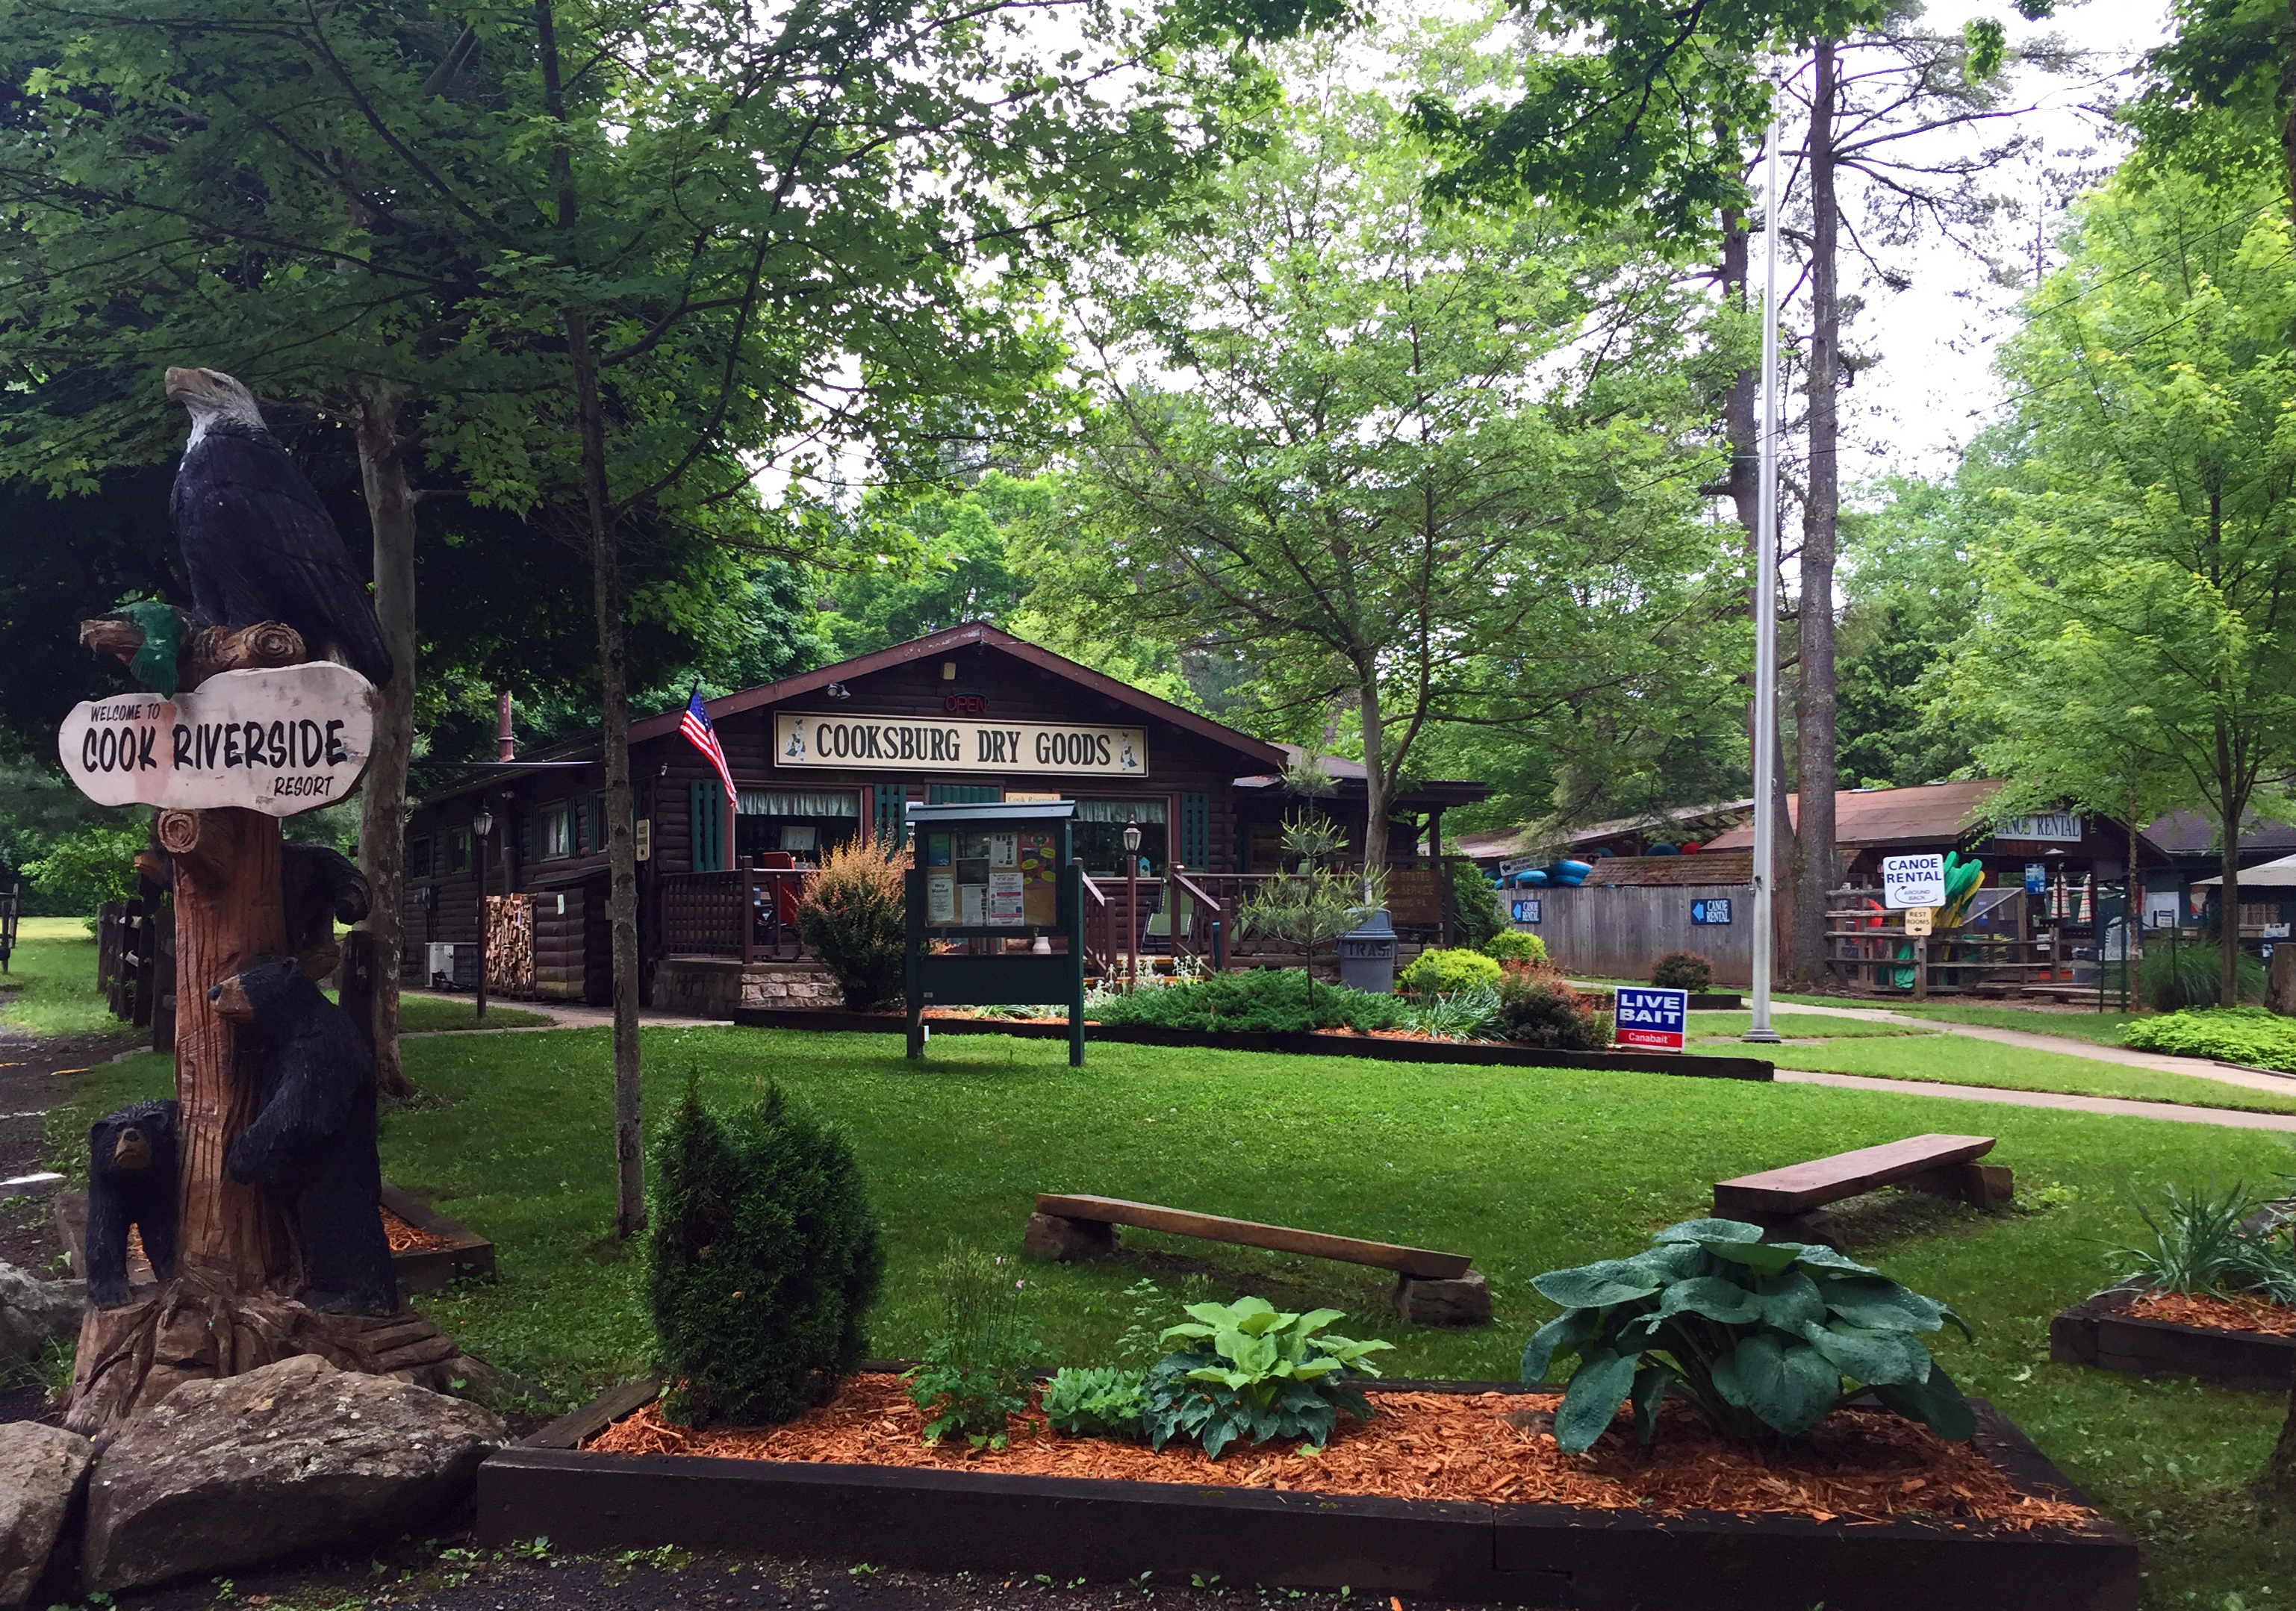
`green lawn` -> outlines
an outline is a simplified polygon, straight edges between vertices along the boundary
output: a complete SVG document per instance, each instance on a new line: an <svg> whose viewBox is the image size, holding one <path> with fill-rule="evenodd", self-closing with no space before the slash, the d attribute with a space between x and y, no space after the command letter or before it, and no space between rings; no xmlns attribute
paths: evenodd
<svg viewBox="0 0 2296 1611"><path fill-rule="evenodd" d="M1772 1013L1771 1026L1783 1035L1796 1038L1861 1039L1932 1036L1939 1032L1919 1027L1788 1011ZM1688 1016L1688 1030L1693 1040L1741 1038L1752 1022L1751 1012L1699 1011Z"/></svg>
<svg viewBox="0 0 2296 1611"><path fill-rule="evenodd" d="M1493 1070L1096 1044L1078 1075L1055 1044L980 1036L938 1043L922 1064L906 1063L896 1038L711 1028L646 1031L648 1120L658 1121L692 1072L718 1102L749 1102L771 1078L852 1135L888 1235L890 1277L871 1342L887 1354L914 1352L932 1321L922 1272L954 1235L1013 1253L1036 1190L1089 1190L1472 1253L1492 1283L1497 1323L1463 1334L1402 1327L1382 1305L1384 1280L1366 1271L1127 1232L1132 1246L1203 1259L1219 1287L1255 1280L1279 1301L1329 1301L1358 1314L1348 1329L1395 1340L1394 1373L1508 1378L1526 1334L1552 1310L1528 1286L1539 1271L1632 1251L1653 1228L1703 1211L1710 1181L1939 1127L1936 1105L1913 1097L1623 1072ZM2002 1403L2071 1475L2150 1545L2148 1605L2208 1605L2296 1580L2296 1534L2267 1543L2227 1494L2263 1463L2285 1400L2175 1381L2144 1383L2047 1363L2047 1317L2114 1276L2103 1250L2139 1231L2127 1189L2218 1177L2262 1182L2296 1167L2296 1149L2272 1134L2005 1108L1954 1110L1956 1126L1982 1123L2017 1175L2024 1212L1995 1219L1916 1199L1920 1230L1867 1250L1895 1276L1956 1304L1977 1327L1977 1342L1939 1345L1958 1380ZM429 1101L385 1116L388 1174L496 1240L502 1280L424 1301L423 1307L476 1351L572 1397L640 1367L647 1349L641 1263L611 1241L610 1041L604 1030L409 1043L405 1059ZM1029 1268L1041 1329L1059 1359L1087 1360L1113 1343L1130 1314L1121 1293L1143 1265ZM165 1063L146 1057L89 1075L73 1111L51 1118L58 1153L94 1111L166 1085ZM1881 1040L1841 1051L1931 1050L1937 1042Z"/></svg>
<svg viewBox="0 0 2296 1611"><path fill-rule="evenodd" d="M1843 1073L1905 1080L2116 1097L2258 1111L2296 1113L2296 1080L2284 1096L2196 1076L2120 1066L2065 1053L2039 1051L1941 1034L1893 1038L1845 1037L1823 1045L1752 1048L1735 1041L1691 1043L1689 1051L1703 1055L1758 1055L1784 1068Z"/></svg>
<svg viewBox="0 0 2296 1611"><path fill-rule="evenodd" d="M2107 1045L2120 1045L2122 1028L2141 1015L2117 1012L2060 1011L1943 1000L1916 1002L1910 1000L1780 995L1775 1001L1800 1004L1884 1010L1916 1018L2055 1035Z"/></svg>
<svg viewBox="0 0 2296 1611"><path fill-rule="evenodd" d="M96 941L80 919L26 917L20 921L17 946L11 957L9 974L0 977L0 994L14 989L12 1000L0 994L0 1022L45 1035L63 1035L126 1028L110 1013L104 997L95 989Z"/></svg>
<svg viewBox="0 0 2296 1611"><path fill-rule="evenodd" d="M399 1005L400 1029L408 1033L478 1028L473 1002L402 994ZM539 1027L553 1021L545 1014L511 1007L489 1001L484 1026L489 1029Z"/></svg>

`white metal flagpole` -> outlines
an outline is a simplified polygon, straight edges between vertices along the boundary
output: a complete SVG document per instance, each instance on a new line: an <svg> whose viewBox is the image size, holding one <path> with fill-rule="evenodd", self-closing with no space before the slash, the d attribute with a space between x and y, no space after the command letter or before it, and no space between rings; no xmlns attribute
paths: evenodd
<svg viewBox="0 0 2296 1611"><path fill-rule="evenodd" d="M1762 394L1758 507L1756 601L1757 654L1753 753L1754 826L1751 1022L1744 1041L1775 1043L1780 1038L1770 1021L1775 930L1773 870L1775 842L1777 685L1776 593L1778 578L1777 462L1779 422L1777 282L1781 209L1780 169L1781 120L1773 116L1767 143L1764 221L1766 247L1761 371Z"/></svg>

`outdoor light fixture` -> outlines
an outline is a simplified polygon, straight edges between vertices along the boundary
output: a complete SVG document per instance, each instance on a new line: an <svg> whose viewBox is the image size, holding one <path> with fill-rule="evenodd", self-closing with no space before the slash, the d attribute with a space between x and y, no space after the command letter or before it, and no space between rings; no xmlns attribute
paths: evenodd
<svg viewBox="0 0 2296 1611"><path fill-rule="evenodd" d="M490 836L494 826L494 820L490 812L482 805L475 816L472 824L474 832L482 838Z"/></svg>
<svg viewBox="0 0 2296 1611"><path fill-rule="evenodd" d="M1128 820L1122 834L1122 841L1128 855L1136 855L1141 845L1142 837L1136 812Z"/></svg>
<svg viewBox="0 0 2296 1611"><path fill-rule="evenodd" d="M837 699L849 699L851 696L849 689L840 682L834 682L828 685L826 691L830 698Z"/></svg>
<svg viewBox="0 0 2296 1611"><path fill-rule="evenodd" d="M943 681L955 681L957 675L957 668L955 660L944 660L941 665L941 676Z"/></svg>
<svg viewBox="0 0 2296 1611"><path fill-rule="evenodd" d="M1137 988L1140 936L1137 879L1139 866L1137 855L1141 843L1141 833L1136 809L1128 814L1121 837L1125 853L1128 989Z"/></svg>

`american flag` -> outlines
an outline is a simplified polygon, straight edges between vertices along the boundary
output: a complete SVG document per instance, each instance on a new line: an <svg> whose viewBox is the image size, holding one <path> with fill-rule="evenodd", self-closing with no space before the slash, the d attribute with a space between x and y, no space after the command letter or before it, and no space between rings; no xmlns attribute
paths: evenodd
<svg viewBox="0 0 2296 1611"><path fill-rule="evenodd" d="M709 759L722 781L729 803L738 806L738 796L722 746L716 736L703 700L696 684L680 724L680 732Z"/></svg>

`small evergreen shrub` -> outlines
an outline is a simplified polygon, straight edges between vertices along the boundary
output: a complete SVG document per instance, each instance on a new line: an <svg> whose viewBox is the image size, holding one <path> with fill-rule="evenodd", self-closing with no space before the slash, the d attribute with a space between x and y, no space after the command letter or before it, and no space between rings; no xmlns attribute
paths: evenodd
<svg viewBox="0 0 2296 1611"><path fill-rule="evenodd" d="M1410 1021L1410 1007L1392 996L1318 984L1313 994L1313 1010L1294 969L1258 969L1134 991L1090 1005L1087 1016L1103 1024L1139 1024L1174 1028L1255 1033L1300 1033L1313 1028L1384 1029L1403 1026Z"/></svg>
<svg viewBox="0 0 2296 1611"><path fill-rule="evenodd" d="M1654 986L1680 989L1694 994L1703 994L1711 987L1713 974L1713 962L1702 954L1685 951L1676 951L1666 953L1658 960L1653 969L1652 982Z"/></svg>
<svg viewBox="0 0 2296 1611"><path fill-rule="evenodd" d="M2138 970L2138 989L2144 1002L2158 1013L2218 1007L2220 998L2221 953L2216 940L2209 936L2177 941L2154 935L2147 938ZM2267 976L2261 961L2243 952L2235 965L2236 993L2242 1003L2260 1002L2266 993Z"/></svg>
<svg viewBox="0 0 2296 1611"><path fill-rule="evenodd" d="M857 840L827 850L818 871L808 879L797 920L807 950L835 976L848 1009L864 1011L898 996L901 986L906 935L905 869L865 843Z"/></svg>
<svg viewBox="0 0 2296 1611"><path fill-rule="evenodd" d="M1548 961L1548 953L1542 936L1510 928L1498 932L1481 943L1479 948L1483 954L1500 962L1521 961L1545 966Z"/></svg>
<svg viewBox="0 0 2296 1611"><path fill-rule="evenodd" d="M1600 1051L1608 1044L1607 1029L1593 1003L1553 973L1509 969L1500 986L1500 1006L1488 1022L1488 1032L1507 1042L1563 1050Z"/></svg>
<svg viewBox="0 0 2296 1611"><path fill-rule="evenodd" d="M2283 1018L2261 1007L2245 1006L2231 1009L2210 1007L2180 1011L2133 1022L2123 1028L2122 1043L2132 1048L2218 1059L2253 1067L2296 1074L2296 1019Z"/></svg>
<svg viewBox="0 0 2296 1611"><path fill-rule="evenodd" d="M1497 987L1504 973L1497 961L1476 950L1455 949L1431 949L1422 953L1397 978L1398 988L1423 995L1452 994L1480 986Z"/></svg>
<svg viewBox="0 0 2296 1611"><path fill-rule="evenodd" d="M649 1288L659 1364L671 1383L663 1402L671 1419L684 1424L757 1425L785 1420L825 1400L864 1358L863 1319L878 1293L884 1262L877 1223L849 1143L790 1105L777 1086L770 1088L757 1110L724 1117L701 1104L697 1084L691 1084L653 1147Z"/></svg>

